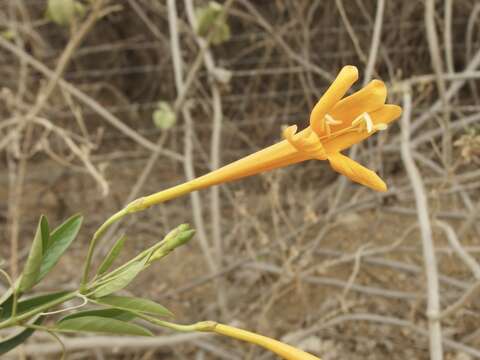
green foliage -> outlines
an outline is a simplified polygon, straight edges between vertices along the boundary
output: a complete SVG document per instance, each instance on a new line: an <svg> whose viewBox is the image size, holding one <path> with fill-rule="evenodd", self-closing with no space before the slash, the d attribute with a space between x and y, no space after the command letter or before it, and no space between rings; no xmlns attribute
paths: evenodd
<svg viewBox="0 0 480 360"><path fill-rule="evenodd" d="M94 290L92 294L93 297L99 298L120 290L124 288L145 268L148 258L146 255L144 258L138 261L133 262L124 269L119 273Z"/></svg>
<svg viewBox="0 0 480 360"><path fill-rule="evenodd" d="M212 44L217 45L229 40L231 35L230 28L225 18L223 5L220 4L214 1L210 1L206 6L200 7L196 9L197 17L197 24L196 31L199 36L207 38Z"/></svg>
<svg viewBox="0 0 480 360"><path fill-rule="evenodd" d="M76 19L81 17L85 15L86 10L84 6L81 2L74 0L48 0L47 8L46 13L46 17L55 23L62 26L69 25Z"/></svg>
<svg viewBox="0 0 480 360"><path fill-rule="evenodd" d="M80 228L83 219L81 215L76 215L66 220L50 234L47 219L43 216L41 216L31 248L30 252L24 267L18 288L19 293L26 292L43 279L56 264L65 251L66 251L76 237Z"/></svg>
<svg viewBox="0 0 480 360"><path fill-rule="evenodd" d="M24 267L18 289L21 293L30 290L38 281L40 269L41 268L44 251L49 242L49 232L48 223L45 217L42 215L39 221L34 239L31 247L30 252Z"/></svg>
<svg viewBox="0 0 480 360"><path fill-rule="evenodd" d="M31 289L50 272L77 236L83 220L82 216L75 215L65 221L51 232L46 218L41 216L23 272L14 286L15 292L11 288L0 297L0 329L16 326L25 326L24 330L0 343L0 354L7 352L25 341L36 330L27 324L39 325L44 317L44 312L82 294L89 301L105 308L100 308L75 312L64 317L52 327L45 328L46 331L57 332L87 332L143 336L152 336L151 332L143 327L130 322L137 317L164 326L169 323L151 315L165 317L174 315L162 305L147 299L115 295L113 293L121 290L130 284L140 272L149 266L151 262L167 255L177 247L183 245L191 239L194 233L188 224L183 224L168 233L163 240L142 252L125 264L110 272L110 268L121 252L126 240L124 236L118 239L101 264L95 278L86 287L76 291L62 291L33 296L22 300L23 293ZM180 325L172 324L173 328L184 328Z"/></svg>
<svg viewBox="0 0 480 360"><path fill-rule="evenodd" d="M131 297L113 295L109 295L104 297L96 299L95 302L103 305L107 305L115 308L129 311L147 313L153 314L161 316L173 316L173 313L163 306L151 300L141 298Z"/></svg>
<svg viewBox="0 0 480 360"><path fill-rule="evenodd" d="M35 329L30 328L26 328L17 334L0 342L0 356L8 352L16 347L20 345L24 342L34 333ZM44 318L40 316L32 323L35 325L40 325Z"/></svg>
<svg viewBox="0 0 480 360"><path fill-rule="evenodd" d="M18 302L17 309L17 315L27 312L40 306L48 304L53 302L69 293L68 291L61 291L59 292L51 293L35 296L25 300ZM8 301L3 305L2 311L0 315L0 319L5 319L11 316L13 301Z"/></svg>
<svg viewBox="0 0 480 360"><path fill-rule="evenodd" d="M57 323L53 330L61 332L88 332L103 333L124 335L147 336L152 336L153 334L147 329L138 325L130 323L113 318L97 316L82 316L74 318L65 319Z"/></svg>
<svg viewBox="0 0 480 360"><path fill-rule="evenodd" d="M129 311L121 309L113 308L107 308L105 309L97 309L81 311L76 312L72 314L66 316L62 318L59 322L64 322L62 321L69 320L84 317L95 317L108 318L115 319L123 321L128 321L133 320L136 316L135 314Z"/></svg>
<svg viewBox="0 0 480 360"><path fill-rule="evenodd" d="M176 122L176 117L175 113L169 103L164 101L159 101L157 106L152 115L153 122L156 127L162 130L167 130L174 126Z"/></svg>
<svg viewBox="0 0 480 360"><path fill-rule="evenodd" d="M120 253L124 246L125 240L126 240L126 236L121 236L115 243L99 267L99 269L97 273L97 275L101 275L108 271L113 263Z"/></svg>
<svg viewBox="0 0 480 360"><path fill-rule="evenodd" d="M41 281L56 264L64 253L68 248L76 237L80 229L83 219L82 215L74 215L68 219L53 231L50 235L47 248L45 248L39 275L37 281Z"/></svg>

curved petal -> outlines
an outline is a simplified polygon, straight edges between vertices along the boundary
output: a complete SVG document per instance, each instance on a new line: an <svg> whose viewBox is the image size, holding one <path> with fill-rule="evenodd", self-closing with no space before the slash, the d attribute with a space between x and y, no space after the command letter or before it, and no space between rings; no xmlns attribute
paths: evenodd
<svg viewBox="0 0 480 360"><path fill-rule="evenodd" d="M360 142L372 135L372 133L352 131L338 136L337 137L333 136L322 141L325 149L328 154L338 152L350 147L355 144ZM387 124L400 117L402 111L401 106L386 104L379 109L369 114L374 124L382 123Z"/></svg>
<svg viewBox="0 0 480 360"><path fill-rule="evenodd" d="M324 133L324 117L342 98L352 85L358 78L358 71L356 67L352 66L344 66L341 70L331 85L313 108L310 117L310 125L315 132L320 135Z"/></svg>
<svg viewBox="0 0 480 360"><path fill-rule="evenodd" d="M360 90L351 95L340 100L334 107L329 114L336 120L342 121L342 123L337 125L332 125L332 131L337 131L349 126L350 126L352 121L364 112L372 113L382 107L385 103L387 95L387 90L385 84L379 80L374 80Z"/></svg>
<svg viewBox="0 0 480 360"><path fill-rule="evenodd" d="M373 171L363 166L346 156L340 153L335 153L329 155L328 159L332 168L336 171L346 176L352 180L358 183L377 191L385 192L387 189L385 182Z"/></svg>

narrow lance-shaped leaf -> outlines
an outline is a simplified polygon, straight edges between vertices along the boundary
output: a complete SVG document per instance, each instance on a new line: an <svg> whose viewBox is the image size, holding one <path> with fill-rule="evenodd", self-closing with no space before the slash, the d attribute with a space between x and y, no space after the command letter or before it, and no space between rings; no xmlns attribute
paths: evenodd
<svg viewBox="0 0 480 360"><path fill-rule="evenodd" d="M59 322L60 323L67 320L84 317L90 317L92 316L97 317L110 318L124 321L128 321L133 320L136 316L135 314L129 311L124 310L115 308L109 308L105 309L97 309L81 311L76 312L68 315L61 319Z"/></svg>
<svg viewBox="0 0 480 360"><path fill-rule="evenodd" d="M60 258L68 248L76 237L80 229L83 218L81 215L74 215L68 219L54 230L50 235L48 243L48 247L44 250L44 255L42 261L40 270L37 281L42 280L55 265L56 265Z"/></svg>
<svg viewBox="0 0 480 360"><path fill-rule="evenodd" d="M151 300L141 298L131 297L113 295L109 295L104 297L96 299L95 302L103 305L107 305L111 306L115 308L137 312L148 313L157 315L162 316L173 316L173 313L163 306Z"/></svg>
<svg viewBox="0 0 480 360"><path fill-rule="evenodd" d="M108 271L113 263L120 253L124 246L126 238L126 236L121 236L115 243L99 267L99 269L97 273L97 275L101 275Z"/></svg>
<svg viewBox="0 0 480 360"><path fill-rule="evenodd" d="M34 333L35 329L27 328L15 335L0 342L0 356L6 353L25 342L30 336ZM40 325L44 318L45 317L39 317L32 323L35 325Z"/></svg>
<svg viewBox="0 0 480 360"><path fill-rule="evenodd" d="M40 270L38 273L38 277L35 281L35 284L41 281L48 272L55 266L59 259L70 245L77 235L81 225L83 217L79 215L74 215L55 229L49 235L49 230L48 223L44 217L41 218L40 230L41 234L41 247L42 249ZM0 298L0 305L5 308L11 305L13 298L13 290L10 288L4 292ZM15 288L18 288L21 293L23 291L19 285L22 281L20 277L15 284ZM33 257L37 261L41 257L37 255ZM34 244L32 244L32 250L34 246L38 247L34 240ZM23 280L23 287L25 285L25 280Z"/></svg>
<svg viewBox="0 0 480 360"><path fill-rule="evenodd" d="M145 256L142 260L134 262L124 270L114 277L111 280L104 284L99 286L93 293L93 296L99 298L120 290L127 286L144 268L149 257L150 256Z"/></svg>
<svg viewBox="0 0 480 360"><path fill-rule="evenodd" d="M58 323L52 330L63 332L87 332L104 333L125 335L146 336L152 336L153 334L147 329L138 325L111 318L95 316L86 316L64 320Z"/></svg>
<svg viewBox="0 0 480 360"><path fill-rule="evenodd" d="M45 217L42 215L39 222L33 242L31 246L30 252L23 270L18 290L21 292L29 291L38 281L38 276L42 262L44 250L44 244L48 244L48 238L49 234L48 223Z"/></svg>

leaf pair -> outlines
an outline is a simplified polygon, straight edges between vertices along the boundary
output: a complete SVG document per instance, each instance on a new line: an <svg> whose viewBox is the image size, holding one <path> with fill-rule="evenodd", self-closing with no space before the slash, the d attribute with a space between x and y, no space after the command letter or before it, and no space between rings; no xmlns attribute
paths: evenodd
<svg viewBox="0 0 480 360"><path fill-rule="evenodd" d="M57 263L76 237L80 228L83 218L81 215L74 215L59 226L50 233L48 223L46 218L42 215L39 221L31 248L21 276L14 286L17 290L19 296L32 288L44 278ZM3 294L0 299L0 305L2 309L11 306L13 302L13 289L11 288Z"/></svg>
<svg viewBox="0 0 480 360"><path fill-rule="evenodd" d="M26 292L42 280L58 262L60 258L68 248L77 235L81 225L83 217L79 215L75 215L67 220L52 232L49 232L49 226L46 218L41 216L31 248L30 252L24 267L18 289L20 293Z"/></svg>

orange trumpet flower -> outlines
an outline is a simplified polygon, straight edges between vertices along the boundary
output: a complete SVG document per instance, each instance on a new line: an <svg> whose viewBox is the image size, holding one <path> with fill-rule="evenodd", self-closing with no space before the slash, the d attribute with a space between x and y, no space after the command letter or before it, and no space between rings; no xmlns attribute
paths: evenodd
<svg viewBox="0 0 480 360"><path fill-rule="evenodd" d="M401 115L401 107L394 105L385 104L387 93L384 83L378 80L374 80L360 90L349 96L342 98L358 78L358 69L353 66L344 66L337 77L314 107L311 113L309 127L297 133L297 125L290 126L283 131L284 140L193 180L137 200L128 206L129 212L137 211L188 193L222 183L233 181L238 179L311 159L328 160L333 169L356 182L378 191L386 191L387 187L383 180L373 171L359 164L340 152L366 139L377 131L386 129L388 124Z"/></svg>

